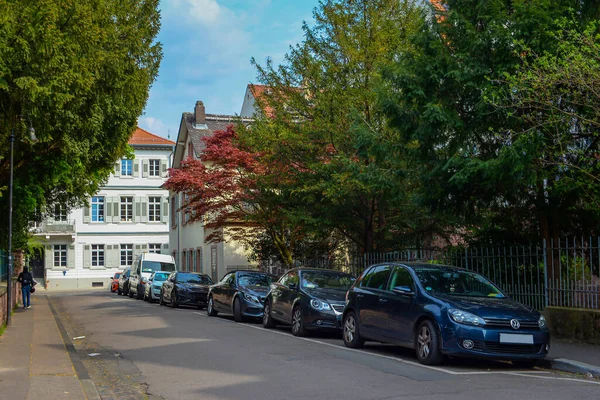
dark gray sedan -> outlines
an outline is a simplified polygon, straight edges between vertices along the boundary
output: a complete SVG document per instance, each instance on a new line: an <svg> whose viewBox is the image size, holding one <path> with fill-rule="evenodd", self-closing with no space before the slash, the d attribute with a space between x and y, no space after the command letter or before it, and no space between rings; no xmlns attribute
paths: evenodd
<svg viewBox="0 0 600 400"><path fill-rule="evenodd" d="M272 284L264 304L263 327L272 329L277 323L291 325L292 333L296 336L305 336L308 330L341 330L341 319L345 303L346 293L356 279L352 276L345 273L331 270L307 268L297 268L291 270L280 278L278 282Z"/></svg>
<svg viewBox="0 0 600 400"><path fill-rule="evenodd" d="M231 272L225 275L221 281L210 287L208 298L207 312L209 316L215 316L220 312L232 314L236 322L242 322L246 318L262 318L263 312L263 302L272 282L272 276L268 274L258 271L246 270L240 270Z"/></svg>
<svg viewBox="0 0 600 400"><path fill-rule="evenodd" d="M160 305L168 304L174 308L180 305L186 305L195 306L199 308L206 306L207 297L209 286L214 283L208 275L198 273L182 272L173 272L163 284L161 290L159 301Z"/></svg>

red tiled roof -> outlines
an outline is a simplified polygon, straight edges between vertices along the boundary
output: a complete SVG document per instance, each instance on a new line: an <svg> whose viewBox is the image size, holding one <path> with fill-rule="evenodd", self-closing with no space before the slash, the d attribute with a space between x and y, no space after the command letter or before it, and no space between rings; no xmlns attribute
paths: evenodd
<svg viewBox="0 0 600 400"><path fill-rule="evenodd" d="M131 145L166 145L173 146L176 144L169 140L156 135L138 127L134 132L128 142Z"/></svg>
<svg viewBox="0 0 600 400"><path fill-rule="evenodd" d="M270 87L266 85L249 84L250 89L256 101L261 105L265 106L264 112L266 117L270 118L274 116L274 112L273 108L268 104L268 100L264 98L265 91L268 95L269 93Z"/></svg>

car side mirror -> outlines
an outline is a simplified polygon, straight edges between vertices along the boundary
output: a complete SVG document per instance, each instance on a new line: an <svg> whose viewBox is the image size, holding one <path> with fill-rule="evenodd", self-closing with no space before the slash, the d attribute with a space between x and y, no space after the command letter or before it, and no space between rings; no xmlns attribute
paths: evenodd
<svg viewBox="0 0 600 400"><path fill-rule="evenodd" d="M393 291L396 293L408 295L410 295L414 294L412 290L409 286L397 286L393 288Z"/></svg>

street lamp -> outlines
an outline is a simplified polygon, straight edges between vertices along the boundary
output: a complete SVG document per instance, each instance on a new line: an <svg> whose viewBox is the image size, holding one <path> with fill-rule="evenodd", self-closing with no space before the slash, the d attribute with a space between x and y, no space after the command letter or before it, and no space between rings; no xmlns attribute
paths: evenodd
<svg viewBox="0 0 600 400"><path fill-rule="evenodd" d="M8 265L7 288L7 316L6 325L10 326L11 322L12 306L12 284L13 266L12 243L12 211L13 189L13 159L15 135L15 127L13 126L10 137L10 167L9 190L9 223L8 230L9 228L8 245ZM33 142L37 141L34 129L29 122L29 129L30 140Z"/></svg>

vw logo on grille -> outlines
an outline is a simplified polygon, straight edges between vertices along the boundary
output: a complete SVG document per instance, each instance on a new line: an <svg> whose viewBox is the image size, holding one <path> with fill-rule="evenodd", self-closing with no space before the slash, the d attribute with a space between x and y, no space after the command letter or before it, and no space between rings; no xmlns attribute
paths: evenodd
<svg viewBox="0 0 600 400"><path fill-rule="evenodd" d="M520 322L516 319L511 319L510 323L512 328L515 329L515 330L520 328Z"/></svg>

